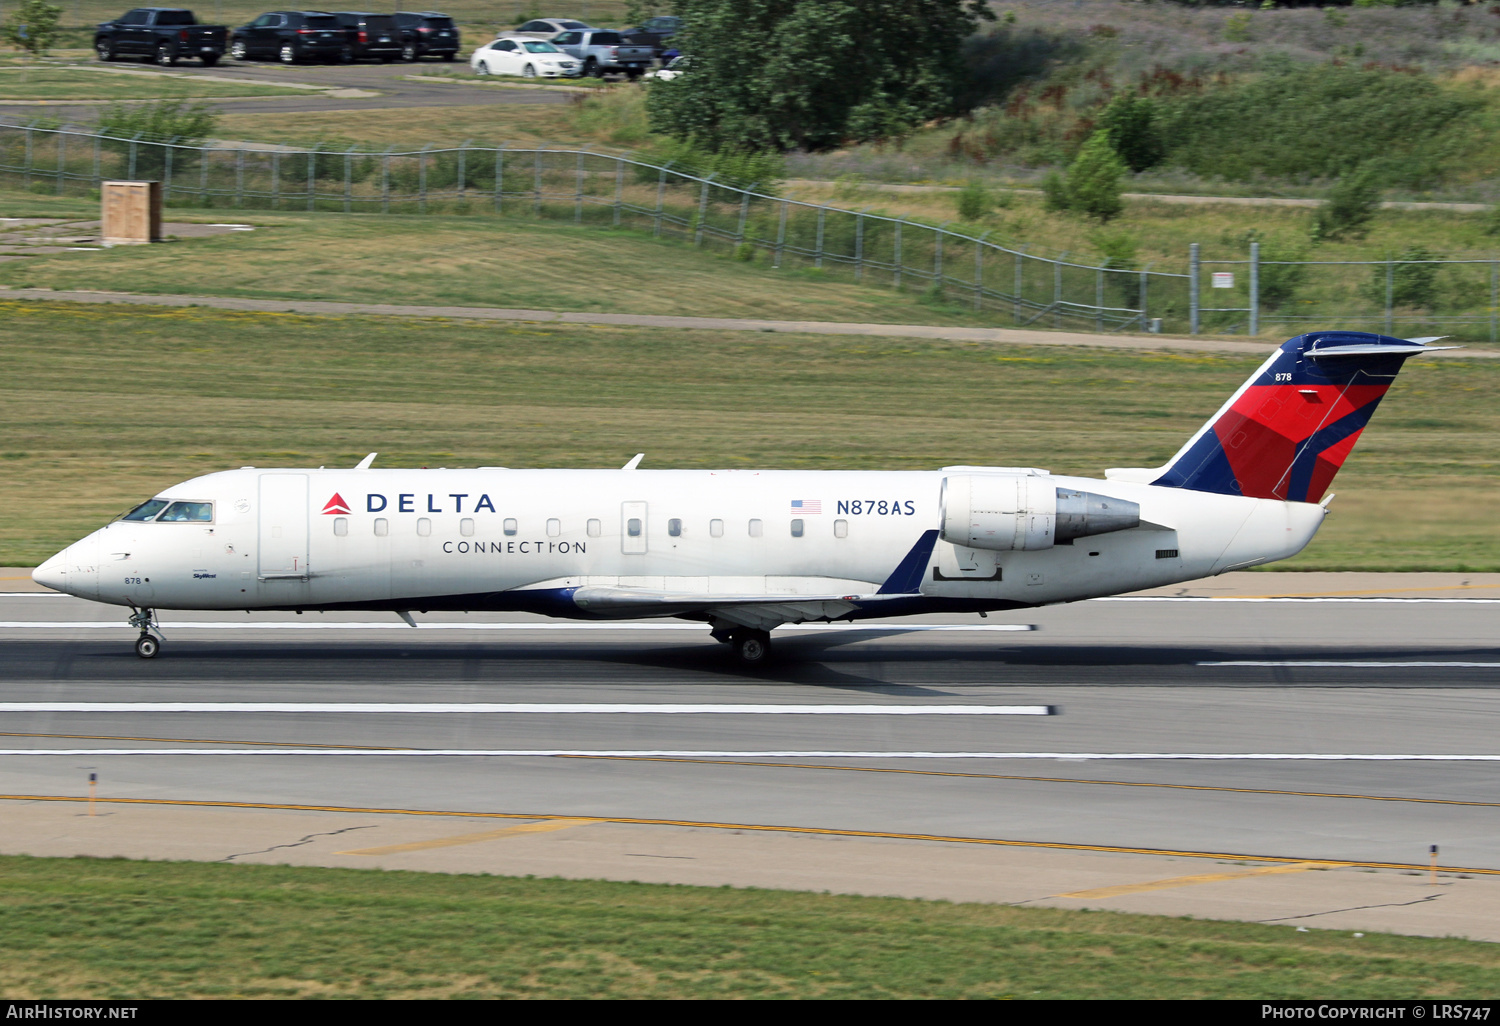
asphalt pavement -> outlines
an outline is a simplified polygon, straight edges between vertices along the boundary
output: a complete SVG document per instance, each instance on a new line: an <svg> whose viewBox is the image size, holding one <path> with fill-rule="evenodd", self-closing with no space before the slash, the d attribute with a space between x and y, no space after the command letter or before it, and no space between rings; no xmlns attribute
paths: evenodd
<svg viewBox="0 0 1500 1026"><path fill-rule="evenodd" d="M32 590L0 596L3 852L111 854L728 883L1154 911L1500 939L1500 740L1496 736L1500 576L1242 574L1149 594L1013 613L781 629L772 666L744 671L697 625L667 621L582 625L520 616L420 615L418 630L379 614L164 614L162 656L138 660L119 610ZM96 816L86 815L87 774L98 774ZM1440 877L1426 876L1430 845L1439 844Z"/></svg>

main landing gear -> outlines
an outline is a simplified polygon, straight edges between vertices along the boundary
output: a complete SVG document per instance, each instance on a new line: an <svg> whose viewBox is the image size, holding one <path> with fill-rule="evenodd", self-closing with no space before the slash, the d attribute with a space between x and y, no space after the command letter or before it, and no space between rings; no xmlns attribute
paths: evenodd
<svg viewBox="0 0 1500 1026"><path fill-rule="evenodd" d="M740 663L745 666L750 667L762 665L769 659L771 652L771 639L768 631L734 626L720 623L715 625L711 636L716 640L730 645Z"/></svg>
<svg viewBox="0 0 1500 1026"><path fill-rule="evenodd" d="M152 659L158 654L161 642L159 628L153 610L149 608L137 609L132 606L132 614L128 619L129 625L138 628L141 632L135 644L136 655L144 659Z"/></svg>

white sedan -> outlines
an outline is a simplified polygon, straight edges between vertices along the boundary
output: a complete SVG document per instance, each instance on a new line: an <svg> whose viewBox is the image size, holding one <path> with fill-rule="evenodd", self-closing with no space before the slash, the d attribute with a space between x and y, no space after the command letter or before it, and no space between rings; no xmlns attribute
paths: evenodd
<svg viewBox="0 0 1500 1026"><path fill-rule="evenodd" d="M664 81L670 81L679 77L687 71L690 58L686 56L679 56L672 59L665 67L653 72L647 73L646 77Z"/></svg>
<svg viewBox="0 0 1500 1026"><path fill-rule="evenodd" d="M470 59L471 68L479 75L515 75L526 78L578 77L581 73L581 63L551 43L531 38L508 36L498 38L474 51Z"/></svg>

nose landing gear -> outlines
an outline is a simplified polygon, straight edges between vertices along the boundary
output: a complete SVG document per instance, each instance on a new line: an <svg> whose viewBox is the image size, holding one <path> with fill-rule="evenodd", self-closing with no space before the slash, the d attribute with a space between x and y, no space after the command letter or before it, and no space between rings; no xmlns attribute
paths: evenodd
<svg viewBox="0 0 1500 1026"><path fill-rule="evenodd" d="M159 652L161 640L159 627L153 610L149 608L138 609L132 607L132 614L128 619L129 625L138 628L141 632L135 644L135 652L141 659L153 659Z"/></svg>

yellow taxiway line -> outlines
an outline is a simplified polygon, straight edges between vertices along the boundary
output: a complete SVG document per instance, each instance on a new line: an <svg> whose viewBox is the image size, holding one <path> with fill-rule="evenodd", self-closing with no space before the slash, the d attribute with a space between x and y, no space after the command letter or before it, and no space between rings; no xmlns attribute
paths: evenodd
<svg viewBox="0 0 1500 1026"><path fill-rule="evenodd" d="M340 855L374 856L403 853L469 844L526 834L557 831L602 822L597 819L588 818L548 820L485 832L453 836L423 841L336 852Z"/></svg>
<svg viewBox="0 0 1500 1026"><path fill-rule="evenodd" d="M1102 899L1138 893L1273 874L1284 874L1302 872L1314 869L1327 869L1342 864L1322 862L1300 862L1289 864L1255 868L1241 871L1176 877L1140 883L1105 887L1054 895L1055 898L1083 899Z"/></svg>
<svg viewBox="0 0 1500 1026"><path fill-rule="evenodd" d="M875 831L802 826L615 816L593 818L595 824L639 825L882 839L890 839L1010 847L1273 863L1287 865L1306 863L1307 858L1256 854L1021 840L889 831ZM458 818L577 822L578 816L567 815L394 808L150 798L95 798L100 804L247 809L279 811L305 811L375 815L441 816ZM1500 877L1500 869L1352 860L1323 860L1320 864L1332 868L1366 868L1447 872ZM91 800L86 796L0 794L0 800L35 802L48 801L86 803Z"/></svg>

